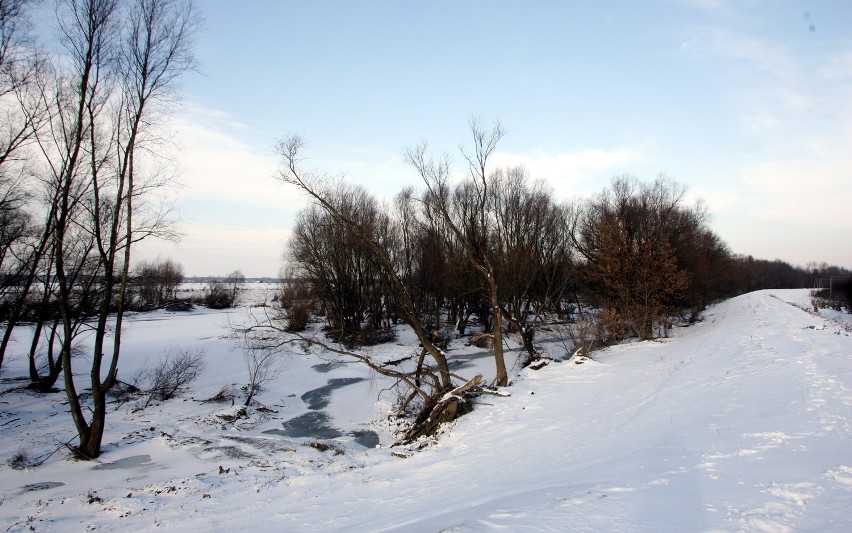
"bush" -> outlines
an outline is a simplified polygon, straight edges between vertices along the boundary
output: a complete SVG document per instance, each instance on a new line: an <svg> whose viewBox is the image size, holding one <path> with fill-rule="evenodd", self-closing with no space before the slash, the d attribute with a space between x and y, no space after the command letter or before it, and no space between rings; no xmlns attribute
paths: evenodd
<svg viewBox="0 0 852 533"><path fill-rule="evenodd" d="M847 312L852 313L852 278L839 282L837 288L838 298L845 307Z"/></svg>
<svg viewBox="0 0 852 533"><path fill-rule="evenodd" d="M291 332L300 332L305 330L309 323L311 316L311 309L310 305L303 302L299 302L285 311L285 316L287 320L287 325L284 331Z"/></svg>
<svg viewBox="0 0 852 533"><path fill-rule="evenodd" d="M362 325L358 325L345 331L334 329L327 330L328 337L335 342L342 344L348 348L352 348L377 345L390 342L396 339L396 331L392 328L377 328L370 323Z"/></svg>
<svg viewBox="0 0 852 533"><path fill-rule="evenodd" d="M262 390L264 385L268 382L277 379L284 370L282 363L277 353L273 350L267 349L261 345L250 345L243 349L243 355L249 377L249 382L242 390L246 393L245 407L249 405L256 394Z"/></svg>
<svg viewBox="0 0 852 533"><path fill-rule="evenodd" d="M470 335L470 344L476 347L486 349L490 349L492 345L492 335L487 333L481 332L477 332Z"/></svg>
<svg viewBox="0 0 852 533"><path fill-rule="evenodd" d="M227 275L224 279L217 279L208 284L206 292L201 299L201 303L211 309L225 309L233 307L237 305L239 297L239 286L245 282L245 277L241 271L237 270Z"/></svg>
<svg viewBox="0 0 852 533"><path fill-rule="evenodd" d="M296 282L284 284L280 293L275 296L283 311L283 315L287 322L285 330L289 332L300 332L306 329L316 306L308 284Z"/></svg>
<svg viewBox="0 0 852 533"><path fill-rule="evenodd" d="M377 328L371 325L362 327L356 338L356 346L371 346L390 342L396 340L396 331L392 328Z"/></svg>
<svg viewBox="0 0 852 533"><path fill-rule="evenodd" d="M573 324L569 324L559 329L570 342L570 348L563 340L563 344L570 355L580 350L580 354L588 357L592 357L591 353L599 348L616 343L624 338L627 331L621 316L614 309L604 309L599 312L585 313L579 316Z"/></svg>
<svg viewBox="0 0 852 533"><path fill-rule="evenodd" d="M223 284L217 281L209 284L205 293L202 299L202 303L207 307L213 309L225 309L233 307L236 302L236 297L235 293L231 291Z"/></svg>
<svg viewBox="0 0 852 533"><path fill-rule="evenodd" d="M236 396L236 392L233 385L223 385L214 395L202 401L205 403L210 403L229 402L233 405Z"/></svg>
<svg viewBox="0 0 852 533"><path fill-rule="evenodd" d="M166 401L184 392L189 385L196 380L205 367L204 354L199 350L194 351L174 349L155 368L142 372L142 381L147 384L143 388L148 396L144 406L149 405L153 400Z"/></svg>
<svg viewBox="0 0 852 533"><path fill-rule="evenodd" d="M14 470L25 470L35 465L35 461L31 459L27 450L19 450L6 461L7 465Z"/></svg>
<svg viewBox="0 0 852 533"><path fill-rule="evenodd" d="M852 278L844 280L834 281L832 289L825 288L811 291L811 301L814 311L821 309L832 309L836 311L845 311L852 314Z"/></svg>
<svg viewBox="0 0 852 533"><path fill-rule="evenodd" d="M452 326L445 326L439 331L433 331L430 336L433 343L442 350L448 350L450 342L456 338L456 329Z"/></svg>
<svg viewBox="0 0 852 533"><path fill-rule="evenodd" d="M579 316L573 324L568 324L564 329L566 335L571 343L570 348L566 346L569 355L575 353L579 350L579 354L590 357L591 352L600 347L600 333L598 321L593 317L584 314Z"/></svg>
<svg viewBox="0 0 852 533"><path fill-rule="evenodd" d="M595 317L598 337L602 343L607 345L617 343L626 337L627 333L627 329L625 325L624 319L615 309L607 308L602 311L599 315Z"/></svg>

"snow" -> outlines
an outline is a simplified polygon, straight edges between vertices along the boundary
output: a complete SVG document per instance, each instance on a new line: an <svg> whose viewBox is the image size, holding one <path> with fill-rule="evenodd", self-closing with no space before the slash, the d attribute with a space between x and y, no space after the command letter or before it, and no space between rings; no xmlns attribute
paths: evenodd
<svg viewBox="0 0 852 533"><path fill-rule="evenodd" d="M701 323L674 331L673 338L614 346L585 358L515 372L509 397L485 396L472 414L465 415L425 448L391 448L393 424L385 419L395 397L385 382L353 364L312 367L335 359L314 349L294 349L281 376L257 397L275 413L249 407L241 417L238 406L199 402L226 384L244 385L246 373L239 348L226 325L241 320L243 311L137 315L130 320L121 367L123 376L162 356L167 346L205 350L208 366L190 395L136 411L134 402L117 405L109 415L105 452L96 463L73 461L62 448L39 467L15 471L5 461L22 448L39 457L74 437L61 394L42 396L13 390L0 396L0 528L48 530L150 530L161 528L227 531L245 527L265 531L852 531L852 434L852 346L848 315L811 315L808 290L753 292L708 309ZM333 438L297 438L270 432L294 417L322 411L341 435ZM457 339L449 355L469 361L462 374L493 376L492 361ZM390 359L416 352L416 341L402 329L396 342L373 348L373 357ZM328 391L329 405L315 410L300 396L345 377L347 385ZM25 360L16 356L2 373L4 391L25 373ZM355 442L358 431L376 431L382 446L370 449ZM568 357L560 343L544 346L554 355Z"/></svg>

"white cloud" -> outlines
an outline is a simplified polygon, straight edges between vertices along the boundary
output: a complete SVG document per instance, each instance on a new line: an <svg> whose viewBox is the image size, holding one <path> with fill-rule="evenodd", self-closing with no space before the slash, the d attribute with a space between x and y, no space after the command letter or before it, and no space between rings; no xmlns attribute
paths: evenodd
<svg viewBox="0 0 852 533"><path fill-rule="evenodd" d="M642 151L639 147L624 146L611 149L586 149L570 152L556 152L537 150L527 154L516 154L501 152L495 152L492 161L494 167L524 166L528 171L531 178L545 180L553 187L557 198L562 199L582 193L590 193L589 182L604 177L608 179L615 173L620 172L628 164L633 164L643 159Z"/></svg>
<svg viewBox="0 0 852 533"><path fill-rule="evenodd" d="M281 254L286 236L297 212L306 202L298 194L279 185L274 178L277 162L272 149L272 140L259 140L252 136L252 129L220 111L201 108L190 104L167 125L173 133L173 151L170 155L179 168L181 185L177 192L176 206L181 213L181 221L177 226L182 235L179 245L154 241L143 243L136 256L141 259L159 255L180 261L190 275L223 274L238 268L250 276L275 275L281 265Z"/></svg>
<svg viewBox="0 0 852 533"><path fill-rule="evenodd" d="M838 153L829 154L814 154L801 157L758 162L743 169L743 179L748 188L750 200L748 207L756 217L771 221L787 221L800 223L805 226L816 228L843 227L852 227L852 191L848 188L852 177L852 152Z"/></svg>
<svg viewBox="0 0 852 533"><path fill-rule="evenodd" d="M761 114L746 115L743 119L743 125L746 131L750 133L760 133L769 130L771 130L783 125L783 121L779 118L771 114L763 113Z"/></svg>
<svg viewBox="0 0 852 533"><path fill-rule="evenodd" d="M746 199L744 192L742 187L734 187L726 185L710 185L708 186L702 186L687 190L687 197L690 202L694 202L700 200L713 214L745 210L750 201Z"/></svg>
<svg viewBox="0 0 852 533"><path fill-rule="evenodd" d="M273 155L271 146L254 146L242 139L236 126L230 121L222 121L211 124L192 115L182 115L173 122L172 127L176 130L177 156L182 172L184 187L184 195L196 198L238 201L251 204L272 205L277 201L276 194L277 186L273 177L277 161Z"/></svg>
<svg viewBox="0 0 852 533"><path fill-rule="evenodd" d="M679 0L679 3L713 14L728 15L732 13L732 8L728 0Z"/></svg>

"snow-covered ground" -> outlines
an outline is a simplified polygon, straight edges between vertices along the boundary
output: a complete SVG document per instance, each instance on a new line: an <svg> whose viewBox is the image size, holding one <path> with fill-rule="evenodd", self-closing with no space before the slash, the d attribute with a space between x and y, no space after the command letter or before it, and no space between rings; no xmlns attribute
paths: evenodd
<svg viewBox="0 0 852 533"><path fill-rule="evenodd" d="M22 450L36 459L74 437L61 392L46 397L19 391L0 394L0 527L4 530L147 530L159 528L228 531L246 527L258 531L542 531L852 531L852 346L847 317L809 315L809 291L773 291L747 294L711 308L698 325L676 331L672 339L614 346L581 363L565 362L516 373L510 397L484 397L474 412L461 418L432 445L410 454L391 447L391 425L384 420L395 394L357 365L337 365L315 349L294 349L281 376L257 398L273 411L249 409L245 417L230 421L238 406L201 402L226 384L244 384L246 372L240 350L226 325L243 320L243 311L137 315L129 322L121 368L125 378L149 360L156 361L168 346L204 350L209 363L190 395L137 410L139 402L116 404L108 419L105 452L97 463L73 461L62 448L39 467L16 471L5 461ZM462 373L490 368L490 358L457 340L451 352ZM402 332L397 342L374 349L374 357L410 356L416 345L408 332ZM324 438L290 436L299 417L329 431ZM25 373L25 360L16 356L2 373L4 391ZM557 343L545 347L558 356L565 350Z"/></svg>

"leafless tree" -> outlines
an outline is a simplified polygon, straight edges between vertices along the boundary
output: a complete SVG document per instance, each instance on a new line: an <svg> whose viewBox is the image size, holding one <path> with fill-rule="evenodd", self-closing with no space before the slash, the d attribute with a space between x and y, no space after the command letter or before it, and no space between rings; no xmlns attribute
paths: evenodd
<svg viewBox="0 0 852 533"><path fill-rule="evenodd" d="M46 134L39 136L39 146L47 165L44 179L50 201L49 229L59 312L62 319L61 358L70 410L80 439L78 454L91 459L99 454L106 416L106 392L116 383L124 312L126 308L132 245L145 237L170 234L161 210L147 211L144 200L169 177L141 171L150 167L150 148L157 139L156 120L173 94L177 77L193 66L192 39L200 24L191 2L179 0L65 0L56 11L67 61L58 70L57 82L44 92L44 99L50 101L51 112ZM70 355L75 323L80 319L71 303L84 288L80 283L87 283L94 324L90 389L92 394L91 417L87 417L77 389ZM74 265L87 264L84 278L76 278ZM107 334L112 332L112 342L107 345Z"/></svg>
<svg viewBox="0 0 852 533"><path fill-rule="evenodd" d="M298 266L302 279L313 287L321 303L330 331L336 339L353 346L368 340L365 334L380 330L388 325L388 315L395 302L386 289L385 276L369 248L363 245L357 232L336 222L333 216L317 206L311 206L300 212L289 243L289 258L291 263ZM345 193L339 195L339 209L348 218L358 223L360 229L372 240L379 243L394 264L394 224L382 210L374 198L362 188L348 187Z"/></svg>
<svg viewBox="0 0 852 533"><path fill-rule="evenodd" d="M536 329L533 319L558 309L571 276L572 252L566 229L565 209L554 202L552 193L542 181L530 181L523 166L503 170L498 168L492 175L491 194L487 208L494 225L493 234L494 245L493 260L496 266L500 302L511 329L519 333L526 352L528 363L540 357L533 343Z"/></svg>
<svg viewBox="0 0 852 533"><path fill-rule="evenodd" d="M282 140L277 147L282 159L282 166L277 179L301 190L339 226L350 231L370 253L383 272L399 309L406 321L411 325L423 348L423 357L429 356L434 365L419 365L414 374L394 370L355 352L331 347L317 339L298 334L292 334L298 339L323 346L342 355L353 358L367 365L378 373L394 377L407 385L413 391L404 404L419 396L424 402L406 438L413 439L420 435L433 433L441 423L451 420L466 409L465 395L478 386L481 376L468 381L459 388L453 386L452 377L445 354L433 341L431 334L423 325L416 307L406 285L397 271L397 264L381 241L375 240L367 227L347 214L341 207L349 190L326 176L302 171L304 142L299 136L292 136ZM458 394L448 394L458 389Z"/></svg>
<svg viewBox="0 0 852 533"><path fill-rule="evenodd" d="M29 31L28 10L35 2L31 0L0 0L0 229L0 304L3 308L3 318L6 326L0 344L0 364L1 368L12 332L24 311L37 270L45 250L44 240L37 238L43 233L38 226L33 204L34 198L27 180L33 157L29 149L38 133L43 127L48 115L48 106L39 94L48 73L46 62L33 43Z"/></svg>
<svg viewBox="0 0 852 533"><path fill-rule="evenodd" d="M312 317L318 308L317 301L317 295L312 282L305 276L300 276L292 265L288 270L282 272L280 276L282 280L280 292L276 296L287 324L284 329L288 332L302 332L307 328Z"/></svg>
<svg viewBox="0 0 852 533"><path fill-rule="evenodd" d="M296 187L303 191L320 207L333 217L336 222L350 230L359 238L363 246L368 248L387 276L394 289L401 308L412 325L419 340L436 362L442 390L450 387L450 376L445 357L442 351L431 342L429 334L421 324L410 296L405 286L399 277L393 263L379 242L370 238L370 233L361 225L350 217L339 207L346 196L348 189L339 187L326 177L303 172L300 166L304 142L299 136L292 136L281 141L278 146L278 151L284 161L278 177L282 182Z"/></svg>
<svg viewBox="0 0 852 533"><path fill-rule="evenodd" d="M472 118L469 124L473 143L473 152L461 151L468 163L469 179L454 191L449 180L449 159L445 157L440 159L430 158L427 154L428 149L426 143L405 151L405 160L416 169L429 191L429 199L434 202L436 209L459 243L463 246L466 258L483 279L487 291L492 323L492 348L495 360L497 386L507 386L508 376L503 350L503 310L500 304L496 266L491 251L492 221L488 219L487 208L490 193L491 181L488 169L488 161L505 133L498 121L490 129Z"/></svg>

